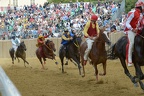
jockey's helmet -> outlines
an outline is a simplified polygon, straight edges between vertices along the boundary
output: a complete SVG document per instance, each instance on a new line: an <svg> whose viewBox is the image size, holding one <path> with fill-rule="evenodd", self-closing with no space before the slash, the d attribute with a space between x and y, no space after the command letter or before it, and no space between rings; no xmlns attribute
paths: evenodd
<svg viewBox="0 0 144 96"><path fill-rule="evenodd" d="M20 37L20 35L18 34L16 34L16 37Z"/></svg>
<svg viewBox="0 0 144 96"><path fill-rule="evenodd" d="M68 32L68 29L66 28L65 27L64 32Z"/></svg>
<svg viewBox="0 0 144 96"><path fill-rule="evenodd" d="M15 39L15 35L11 35L11 38L14 39Z"/></svg>
<svg viewBox="0 0 144 96"><path fill-rule="evenodd" d="M43 36L41 33L38 38L42 38Z"/></svg>
<svg viewBox="0 0 144 96"><path fill-rule="evenodd" d="M144 8L144 2L142 0L138 0L135 5L135 7L142 7L143 10Z"/></svg>
<svg viewBox="0 0 144 96"><path fill-rule="evenodd" d="M96 21L98 20L98 16L96 15L92 15L91 18L91 20Z"/></svg>

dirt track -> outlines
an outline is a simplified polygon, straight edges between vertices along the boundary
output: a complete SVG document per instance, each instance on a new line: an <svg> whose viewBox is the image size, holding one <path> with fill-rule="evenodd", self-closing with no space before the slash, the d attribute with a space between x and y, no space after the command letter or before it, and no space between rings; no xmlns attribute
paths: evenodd
<svg viewBox="0 0 144 96"><path fill-rule="evenodd" d="M11 64L11 59L9 58L5 58L7 59L0 59L0 64L3 68L9 77L13 82L23 96L144 96L144 94L140 87L134 87L130 80L129 79L124 73L121 65L119 61L120 60L108 60L107 65L107 75L105 76L99 76L99 81L100 82L96 83L94 74L94 70L92 66L88 64L87 64L85 68L86 70L86 77L82 78L78 73L78 70L76 66L70 62L68 66L65 66L65 69L66 73L62 74L60 69L58 68L61 67L60 62L58 57L57 59L60 65L56 66L53 60L47 59L47 64L44 66L49 69L45 70L42 70L41 67L40 63L37 58L27 58L28 62L30 63L33 68L31 69L28 65L26 69L23 64L23 62L20 58L20 62L19 64L16 60L14 65ZM102 67L102 65L98 65L99 73L103 72ZM129 67L130 71L134 74L134 67Z"/></svg>

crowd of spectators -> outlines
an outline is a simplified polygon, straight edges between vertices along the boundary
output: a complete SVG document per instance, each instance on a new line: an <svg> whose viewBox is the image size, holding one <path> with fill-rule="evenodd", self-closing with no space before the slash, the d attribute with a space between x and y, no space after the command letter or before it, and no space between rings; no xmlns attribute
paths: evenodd
<svg viewBox="0 0 144 96"><path fill-rule="evenodd" d="M28 39L37 38L39 34L47 35L47 34L51 35L48 37L60 37L62 33L64 28L66 27L70 30L68 31L73 31L77 33L82 31L85 24L89 19L92 13L93 14L97 14L99 18L98 21L99 26L105 26L107 32L115 32L115 30L120 31L122 30L121 23L122 23L125 16L125 14L122 15L122 17L114 21L111 20L112 15L117 11L120 6L120 4L112 1L110 2L103 2L105 3L98 2L97 4L93 4L88 2L80 2L72 3L72 2L64 4L59 3L59 4L50 3L46 3L43 5L38 5L34 4L30 6L22 6L11 8L4 14L0 14L0 40L6 40L10 39L12 35L18 35L23 39Z"/></svg>

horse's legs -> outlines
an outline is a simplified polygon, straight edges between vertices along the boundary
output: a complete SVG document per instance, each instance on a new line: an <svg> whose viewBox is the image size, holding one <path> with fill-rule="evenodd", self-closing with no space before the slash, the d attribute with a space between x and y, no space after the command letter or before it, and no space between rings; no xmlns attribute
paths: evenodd
<svg viewBox="0 0 144 96"><path fill-rule="evenodd" d="M14 57L11 57L12 61L12 64L14 64Z"/></svg>
<svg viewBox="0 0 144 96"><path fill-rule="evenodd" d="M75 66L77 66L77 63L75 62L70 58L70 60L73 64L74 63Z"/></svg>
<svg viewBox="0 0 144 96"><path fill-rule="evenodd" d="M46 69L44 67L43 61L42 63L42 58L40 58L42 57L38 58L42 66L42 69Z"/></svg>
<svg viewBox="0 0 144 96"><path fill-rule="evenodd" d="M65 65L68 65L68 58L66 58L66 62Z"/></svg>
<svg viewBox="0 0 144 96"><path fill-rule="evenodd" d="M103 65L103 69L104 73L102 73L98 74L102 76L106 75L106 62L102 63Z"/></svg>
<svg viewBox="0 0 144 96"><path fill-rule="evenodd" d="M142 81L140 80L143 80L144 76L140 66L136 63L134 64L136 72L135 70L136 74L135 79L135 82L139 81L140 86L143 91L144 91L144 85ZM137 78L138 78L138 79L137 80Z"/></svg>
<svg viewBox="0 0 144 96"><path fill-rule="evenodd" d="M82 57L81 61L82 67L82 77L85 77L85 70L84 65L85 67L84 63L84 59Z"/></svg>
<svg viewBox="0 0 144 96"><path fill-rule="evenodd" d="M44 64L46 64L46 58L43 57Z"/></svg>
<svg viewBox="0 0 144 96"><path fill-rule="evenodd" d="M24 61L24 65L26 68L25 61L28 65L32 66L28 63L28 60L27 62L25 58L20 58ZM32 67L31 66L31 68L32 68Z"/></svg>
<svg viewBox="0 0 144 96"><path fill-rule="evenodd" d="M141 68L138 63L136 63L134 64L135 68L136 76L138 76L139 79L142 80L144 79L144 76L142 71Z"/></svg>
<svg viewBox="0 0 144 96"><path fill-rule="evenodd" d="M63 60L64 62L64 56L63 56L61 57L60 57L62 69L62 73L64 73L64 65Z"/></svg>
<svg viewBox="0 0 144 96"><path fill-rule="evenodd" d="M135 82L135 78L130 74L128 69L127 68L126 63L124 58L120 57L119 58L121 63L124 69L125 74L127 75L134 84L136 86L138 86L136 80Z"/></svg>
<svg viewBox="0 0 144 96"><path fill-rule="evenodd" d="M55 58L56 55L53 53L54 55L53 56L53 60L54 60L56 65L58 65L58 63L56 59Z"/></svg>
<svg viewBox="0 0 144 96"><path fill-rule="evenodd" d="M140 79L139 83L142 90L144 91L144 85L142 81Z"/></svg>
<svg viewBox="0 0 144 96"><path fill-rule="evenodd" d="M98 73L97 64L95 62L94 66L96 78L96 81L98 81Z"/></svg>
<svg viewBox="0 0 144 96"><path fill-rule="evenodd" d="M77 60L76 56L74 56L72 57L75 62L77 63L79 71L80 76L81 74L81 69L80 62L81 61Z"/></svg>
<svg viewBox="0 0 144 96"><path fill-rule="evenodd" d="M18 64L20 61L18 57L17 56Z"/></svg>

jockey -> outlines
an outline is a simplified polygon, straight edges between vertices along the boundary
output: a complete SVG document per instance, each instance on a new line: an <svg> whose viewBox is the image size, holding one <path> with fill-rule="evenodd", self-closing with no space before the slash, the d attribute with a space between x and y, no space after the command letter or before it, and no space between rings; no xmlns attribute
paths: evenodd
<svg viewBox="0 0 144 96"><path fill-rule="evenodd" d="M17 49L20 44L20 38L19 40L18 36L12 35L11 39L12 38L11 40L12 44L12 48L14 48L15 53Z"/></svg>
<svg viewBox="0 0 144 96"><path fill-rule="evenodd" d="M84 65L86 65L88 57L89 54L93 44L94 40L99 37L99 26L97 22L98 18L98 16L96 15L92 15L91 18L86 24L84 28L84 36L86 39L87 45L87 49L85 50L84 57Z"/></svg>
<svg viewBox="0 0 144 96"><path fill-rule="evenodd" d="M44 54L42 46L45 44L45 38L46 38L50 35L43 36L41 33L38 37L36 46L39 47L39 52L43 54L41 54L42 56L43 58L44 56ZM49 57L47 58L51 58L53 57Z"/></svg>
<svg viewBox="0 0 144 96"><path fill-rule="evenodd" d="M72 40L74 35L72 32L69 33L68 29L64 29L64 34L63 32L61 44L65 47L67 47L68 43L69 45L70 40Z"/></svg>
<svg viewBox="0 0 144 96"><path fill-rule="evenodd" d="M137 33L139 28L140 28L140 23L142 19L142 10L144 7L144 2L140 0L138 0L135 5L135 9L129 12L125 23L125 29L124 30L127 34L128 39L128 43L126 48L127 52L126 53L126 57L128 64L128 66L132 66L132 54L134 42L134 37L135 39L136 33Z"/></svg>

